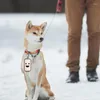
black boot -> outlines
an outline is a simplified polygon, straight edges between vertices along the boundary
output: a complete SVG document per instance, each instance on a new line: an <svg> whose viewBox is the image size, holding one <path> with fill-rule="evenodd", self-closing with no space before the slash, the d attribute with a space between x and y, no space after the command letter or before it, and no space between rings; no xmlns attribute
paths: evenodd
<svg viewBox="0 0 100 100"><path fill-rule="evenodd" d="M91 82L96 82L98 80L98 76L96 70L97 69L92 69L94 70L87 70L87 80Z"/></svg>
<svg viewBox="0 0 100 100"><path fill-rule="evenodd" d="M68 83L74 83L79 82L79 72L73 72L75 71L71 72L70 71L68 79L65 81Z"/></svg>

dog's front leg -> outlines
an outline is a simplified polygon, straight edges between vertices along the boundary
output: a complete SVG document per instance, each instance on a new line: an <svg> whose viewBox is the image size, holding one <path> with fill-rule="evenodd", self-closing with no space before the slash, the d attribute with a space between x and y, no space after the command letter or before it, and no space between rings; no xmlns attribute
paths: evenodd
<svg viewBox="0 0 100 100"><path fill-rule="evenodd" d="M34 96L32 100L37 100L39 96L40 92L40 90L43 78L43 75L40 70L36 83L36 86Z"/></svg>
<svg viewBox="0 0 100 100"><path fill-rule="evenodd" d="M30 78L29 77L27 71L25 74L24 72L25 78L25 79L27 86L28 93L27 94L28 100L32 100L33 94L33 90L32 92L33 89Z"/></svg>
<svg viewBox="0 0 100 100"><path fill-rule="evenodd" d="M34 95L32 100L37 100L39 96L40 88L39 86L36 86Z"/></svg>
<svg viewBox="0 0 100 100"><path fill-rule="evenodd" d="M35 90L34 95L32 100L38 100L39 95L40 91L41 81L39 80L42 80L42 76L38 79L37 77L37 80Z"/></svg>
<svg viewBox="0 0 100 100"><path fill-rule="evenodd" d="M27 100L32 100L33 97L35 92L35 87L30 90L32 91L29 91L28 98Z"/></svg>

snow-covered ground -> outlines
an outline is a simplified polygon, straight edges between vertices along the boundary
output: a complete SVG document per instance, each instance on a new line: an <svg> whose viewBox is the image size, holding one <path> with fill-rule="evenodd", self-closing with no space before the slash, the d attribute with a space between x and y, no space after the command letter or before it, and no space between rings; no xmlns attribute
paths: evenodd
<svg viewBox="0 0 100 100"><path fill-rule="evenodd" d="M96 83L91 83L87 82L85 68L86 64L87 52L87 33L86 29L87 29L85 22L86 22L86 17L84 17L83 26L81 48L81 55L80 60L81 58L80 67L81 65L80 76L80 82L76 84L69 84L65 81L68 75L68 68L65 67L66 62L68 57L67 52L67 39L68 29L65 16L64 14L57 14L54 18L54 14L0 14L0 100L24 100L25 84L23 75L21 72L20 68L21 58L24 51L23 46L23 39L25 26L28 20L32 20L33 24L40 24L45 21L49 22L48 23L47 29L48 29L44 42L44 44L42 50L44 53L44 55L47 67L47 76L53 90L55 94L56 100L100 100L100 88L99 90L100 84L100 80ZM100 78L100 67L99 65L97 71Z"/></svg>

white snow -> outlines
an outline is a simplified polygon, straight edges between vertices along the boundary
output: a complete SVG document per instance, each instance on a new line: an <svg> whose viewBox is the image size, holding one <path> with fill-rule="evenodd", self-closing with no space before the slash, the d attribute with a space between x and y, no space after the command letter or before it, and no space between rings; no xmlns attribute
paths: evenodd
<svg viewBox="0 0 100 100"><path fill-rule="evenodd" d="M47 67L47 77L51 85L52 89L55 94L56 100L100 100L100 88L99 90L100 85L100 81L99 81L95 83L91 83L87 82L85 68L86 64L87 52L88 51L87 46L87 33L86 20L86 16L84 17L83 26L81 48L81 55L80 60L81 58L80 67L81 65L80 76L80 82L76 84L69 84L65 81L68 75L68 69L65 65L68 58L67 51L67 39L68 29L65 16L64 14L57 14L54 18L54 14L0 14L0 100L24 100L24 94L26 86L25 85L23 74L22 74L20 69L21 63L21 58L24 51L23 46L23 39L25 26L28 20L32 20L33 24L40 24L45 21L47 21L48 25L46 30L48 30L45 38L44 43L42 50L44 53L44 55ZM97 71L98 71L98 75L100 78L100 65L99 65Z"/></svg>

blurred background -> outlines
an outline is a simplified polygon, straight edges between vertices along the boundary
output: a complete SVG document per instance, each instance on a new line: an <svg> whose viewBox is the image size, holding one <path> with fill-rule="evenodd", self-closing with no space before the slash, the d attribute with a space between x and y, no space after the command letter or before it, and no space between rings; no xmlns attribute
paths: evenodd
<svg viewBox="0 0 100 100"><path fill-rule="evenodd" d="M30 13L28 12L35 13L55 13L55 9L57 1L58 0L0 0L0 12L5 13L3 12L9 13L13 13L11 12L16 13L16 12L19 13L24 13L22 12L26 13L24 12Z"/></svg>

